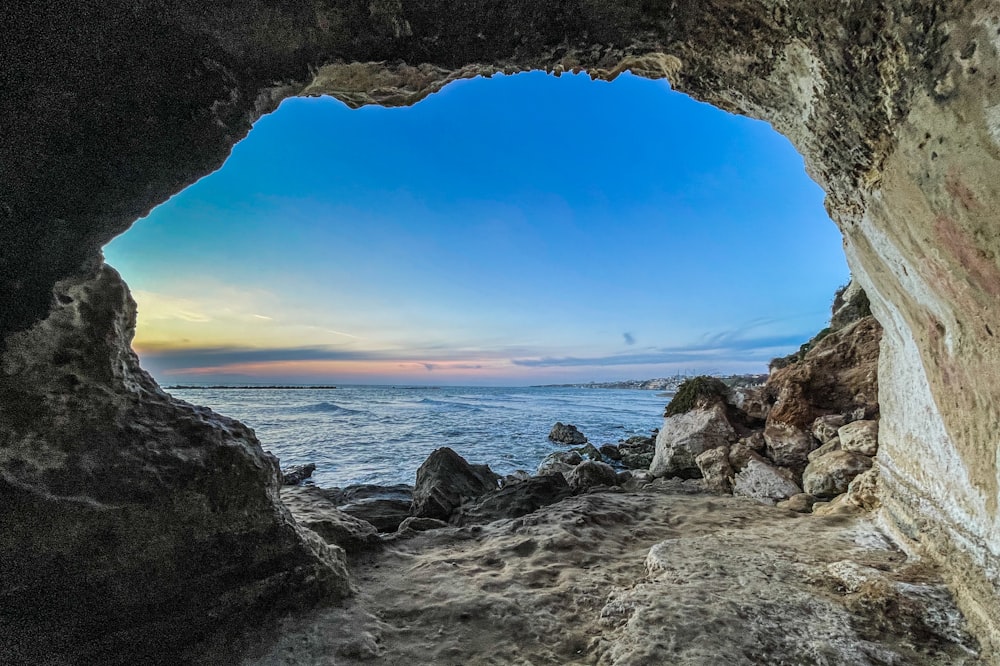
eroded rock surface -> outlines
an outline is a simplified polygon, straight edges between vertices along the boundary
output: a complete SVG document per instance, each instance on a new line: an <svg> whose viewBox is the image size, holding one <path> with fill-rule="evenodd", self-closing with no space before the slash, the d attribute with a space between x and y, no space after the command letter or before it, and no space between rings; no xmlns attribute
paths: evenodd
<svg viewBox="0 0 1000 666"><path fill-rule="evenodd" d="M281 482L277 459L264 452L250 428L205 409L169 398L139 366L130 346L136 308L116 272L104 266L88 280L67 280L57 285L58 306L47 320L8 339L0 377L0 504L4 505L0 543L0 659L6 663L173 663L201 659L220 647L220 632L234 639L267 618L349 593L343 551L298 526L277 498Z"/></svg>
<svg viewBox="0 0 1000 666"><path fill-rule="evenodd" d="M906 559L868 520L855 517L821 518L765 507L740 499L690 493L683 482L662 480L637 494L593 493L573 497L518 519L495 522L478 529L437 529L390 545L384 555L357 569L358 595L344 607L323 611L292 624L250 664L363 664L616 665L664 664L757 666L761 664L957 666L977 664L976 646L935 570Z"/></svg>
<svg viewBox="0 0 1000 666"><path fill-rule="evenodd" d="M124 618L142 618L130 591L142 584L165 590L184 579L192 540L170 527L191 511L197 533L212 544L261 530L273 553L299 553L249 569L238 547L200 560L205 567L277 580L294 596L297 580L311 590L311 549L274 504L270 468L245 430L169 399L131 370L124 381L90 381L113 376L129 352L122 338L89 337L85 354L71 341L93 326L91 316L65 317L66 285L82 285L99 275L100 247L157 204L218 166L255 119L289 95L330 93L349 104L410 104L457 78L523 69L584 70L607 79L626 69L649 77L668 77L674 87L724 109L766 120L791 140L828 196L826 207L844 234L848 263L885 329L879 363L880 471L884 515L900 536L943 564L982 636L997 648L1000 585L991 573L1000 567L1000 486L995 423L1000 422L1000 263L1000 178L1000 23L994 2L893 1L880 3L751 3L741 0L670 3L569 2L357 3L200 2L140 3L111 0L100 3L42 3L3 12L0 168L0 387L3 500L13 523L0 552L5 580L26 580L16 596L34 627L66 627L67 642L83 634L102 602L89 592L105 580L98 571L116 561ZM214 516L196 511L209 458L240 450L222 485L253 486ZM131 566L143 558L134 545L145 541L145 525L158 526L150 552L176 552L177 568ZM85 602L72 607L45 593L53 572ZM134 511L102 511L151 488L161 497ZM115 296L91 313L120 321L127 298ZM192 617L182 600L162 611L183 625ZM126 488L99 477L102 468L138 482ZM807 414L785 413L781 421L807 430ZM140 646L139 628L107 644ZM29 329L43 320L59 334L34 335ZM245 501L236 527L228 526L229 509ZM80 525L104 524L103 540ZM3 639L21 634L5 625ZM66 532L82 537L57 543Z"/></svg>

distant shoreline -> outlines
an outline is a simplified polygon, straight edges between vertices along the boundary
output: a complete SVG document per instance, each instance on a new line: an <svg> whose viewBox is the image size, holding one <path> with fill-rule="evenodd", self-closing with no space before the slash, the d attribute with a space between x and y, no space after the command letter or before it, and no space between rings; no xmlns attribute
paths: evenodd
<svg viewBox="0 0 1000 666"><path fill-rule="evenodd" d="M167 390L191 390L195 389L206 390L249 390L318 390L337 389L337 386L327 385L311 385L307 386L301 385L172 385L164 387Z"/></svg>

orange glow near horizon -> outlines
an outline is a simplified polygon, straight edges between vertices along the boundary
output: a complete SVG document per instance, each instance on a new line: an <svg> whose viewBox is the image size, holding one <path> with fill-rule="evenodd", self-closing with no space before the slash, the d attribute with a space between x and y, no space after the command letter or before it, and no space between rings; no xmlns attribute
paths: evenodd
<svg viewBox="0 0 1000 666"><path fill-rule="evenodd" d="M168 371L163 374L183 376L208 376L224 374L252 375L267 378L292 376L331 379L344 376L377 378L382 377L419 377L423 379L436 375L456 378L467 377L471 378L485 375L506 377L523 376L525 370L506 362L489 359L465 361L404 361L396 360L374 361L343 361L333 360L311 361L273 361L212 366L180 368Z"/></svg>

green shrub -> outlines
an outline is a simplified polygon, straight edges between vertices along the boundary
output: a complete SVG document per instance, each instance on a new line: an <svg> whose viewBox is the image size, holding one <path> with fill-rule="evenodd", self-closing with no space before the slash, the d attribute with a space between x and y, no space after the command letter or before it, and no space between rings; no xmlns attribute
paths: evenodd
<svg viewBox="0 0 1000 666"><path fill-rule="evenodd" d="M712 398L724 398L728 391L727 386L719 379L708 376L698 376L686 380L679 386L677 392L665 410L664 416L671 416L687 412L695 408L698 404Z"/></svg>

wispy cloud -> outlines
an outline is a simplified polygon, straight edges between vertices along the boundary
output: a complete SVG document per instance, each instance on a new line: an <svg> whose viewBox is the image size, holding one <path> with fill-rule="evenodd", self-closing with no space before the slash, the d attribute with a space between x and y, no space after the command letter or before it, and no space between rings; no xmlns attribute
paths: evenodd
<svg viewBox="0 0 1000 666"><path fill-rule="evenodd" d="M655 365L733 360L768 360L780 350L795 347L809 338L807 334L764 336L745 339L733 330L713 335L700 342L689 345L670 347L651 347L641 352L584 357L568 356L512 359L512 363L519 366L533 368L552 368L617 366L624 365Z"/></svg>

